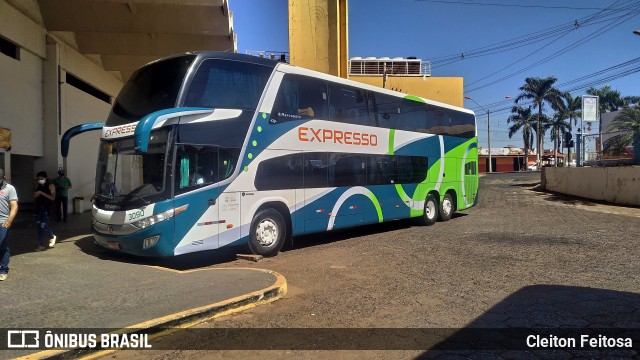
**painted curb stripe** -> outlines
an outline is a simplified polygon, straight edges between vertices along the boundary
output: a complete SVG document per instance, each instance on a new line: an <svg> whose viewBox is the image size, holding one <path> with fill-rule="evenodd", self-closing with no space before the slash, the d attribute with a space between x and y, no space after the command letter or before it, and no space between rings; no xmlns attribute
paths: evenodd
<svg viewBox="0 0 640 360"><path fill-rule="evenodd" d="M144 329L144 333L149 334L149 341L177 331L194 326L205 321L250 309L254 307L275 301L283 297L287 292L287 285L285 277L274 271L261 269L245 268L213 269L204 268L185 271L174 271L180 273L186 273L207 270L247 270L267 272L277 277L274 284L266 288L215 303L175 313L126 327L114 332L120 334L132 334ZM134 349L83 349L78 348L67 350L47 350L16 358L16 360L47 359L65 359L82 357L84 359L91 359L105 356L121 350L136 350Z"/></svg>

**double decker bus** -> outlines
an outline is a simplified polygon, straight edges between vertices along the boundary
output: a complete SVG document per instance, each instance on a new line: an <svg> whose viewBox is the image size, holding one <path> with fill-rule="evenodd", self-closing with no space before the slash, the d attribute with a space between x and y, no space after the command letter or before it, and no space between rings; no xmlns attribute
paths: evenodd
<svg viewBox="0 0 640 360"><path fill-rule="evenodd" d="M93 235L98 244L109 249L144 256L170 256L246 243L253 253L268 256L276 255L286 241L294 236L407 218L426 225L449 220L454 211L472 207L477 202L477 135L475 117L471 111L254 56L217 52L197 52L173 56L150 63L135 72L117 96L101 135L92 212Z"/></svg>

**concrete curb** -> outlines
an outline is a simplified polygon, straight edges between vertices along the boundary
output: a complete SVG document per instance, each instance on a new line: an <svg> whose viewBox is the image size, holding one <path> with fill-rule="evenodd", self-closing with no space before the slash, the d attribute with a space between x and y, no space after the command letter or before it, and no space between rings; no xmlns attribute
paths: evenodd
<svg viewBox="0 0 640 360"><path fill-rule="evenodd" d="M182 329L194 326L205 321L250 309L257 306L273 302L283 297L287 291L287 285L285 277L275 271L249 268L240 268L240 270L248 270L266 272L272 274L277 278L274 284L266 288L233 298L219 302L157 318L123 328L113 333L126 334L140 333L149 334L149 341L176 332ZM74 359L79 358L90 359L108 355L124 349L82 349L78 348L67 350L47 350L17 358L17 360L48 359ZM239 269L198 269L193 271L211 270L215 271L238 270Z"/></svg>

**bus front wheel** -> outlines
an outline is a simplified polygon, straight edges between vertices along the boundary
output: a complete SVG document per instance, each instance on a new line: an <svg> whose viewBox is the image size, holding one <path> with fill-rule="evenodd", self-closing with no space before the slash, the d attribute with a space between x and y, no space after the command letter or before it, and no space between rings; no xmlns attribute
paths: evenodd
<svg viewBox="0 0 640 360"><path fill-rule="evenodd" d="M417 219L421 225L433 225L436 221L438 217L438 211L439 207L438 202L433 194L428 194L425 200L424 210L424 214Z"/></svg>
<svg viewBox="0 0 640 360"><path fill-rule="evenodd" d="M257 255L261 255L267 257L275 256L281 250L286 238L286 224L281 214L277 211L273 209L264 209L255 214L251 224L250 235L248 244L251 252Z"/></svg>

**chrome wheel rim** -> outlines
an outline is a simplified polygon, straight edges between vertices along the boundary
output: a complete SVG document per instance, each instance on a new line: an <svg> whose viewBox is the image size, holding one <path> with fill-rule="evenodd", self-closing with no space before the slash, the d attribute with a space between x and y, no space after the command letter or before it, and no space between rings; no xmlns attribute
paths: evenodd
<svg viewBox="0 0 640 360"><path fill-rule="evenodd" d="M279 234L278 227L276 223L271 219L264 219L258 224L256 234L256 239L260 245L268 247L274 244L278 238Z"/></svg>
<svg viewBox="0 0 640 360"><path fill-rule="evenodd" d="M452 202L447 199L445 199L442 204L442 208L445 215L449 215L451 213L452 207Z"/></svg>
<svg viewBox="0 0 640 360"><path fill-rule="evenodd" d="M436 211L436 206L434 202L433 201L429 201L428 200L427 205L425 210L427 214L426 214L428 219L433 219L435 215Z"/></svg>

